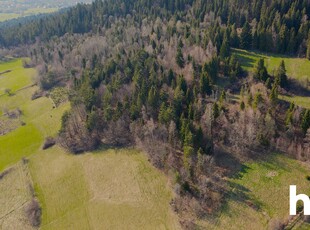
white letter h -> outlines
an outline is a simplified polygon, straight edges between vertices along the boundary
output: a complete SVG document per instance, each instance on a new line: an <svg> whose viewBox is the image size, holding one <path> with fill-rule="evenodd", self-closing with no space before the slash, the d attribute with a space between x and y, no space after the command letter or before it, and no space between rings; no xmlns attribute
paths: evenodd
<svg viewBox="0 0 310 230"><path fill-rule="evenodd" d="M290 188L290 215L296 215L297 203L299 200L303 201L304 211L304 215L310 215L310 200L308 196L304 194L302 194L296 195L296 185L291 185Z"/></svg>

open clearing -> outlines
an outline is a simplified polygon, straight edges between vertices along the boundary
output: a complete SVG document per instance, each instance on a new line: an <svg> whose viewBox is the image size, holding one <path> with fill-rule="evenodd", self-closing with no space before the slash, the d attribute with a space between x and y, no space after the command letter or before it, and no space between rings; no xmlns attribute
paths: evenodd
<svg viewBox="0 0 310 230"><path fill-rule="evenodd" d="M309 109L310 109L310 97L302 96L292 96L294 97L281 95L280 94L279 98L286 101L291 102L304 108Z"/></svg>
<svg viewBox="0 0 310 230"><path fill-rule="evenodd" d="M295 58L287 56L261 53L252 51L248 51L239 49L233 49L233 53L235 53L237 57L240 61L242 67L246 70L250 72L254 69L259 59L263 58L269 74L274 75L276 71L282 60L284 60L287 72L289 78L298 80L302 85L310 90L310 60L303 58ZM302 95L296 95L292 97L281 95L280 94L279 98L289 102L293 102L297 105L301 106L301 107L310 109L310 97Z"/></svg>
<svg viewBox="0 0 310 230"><path fill-rule="evenodd" d="M5 20L15 19L21 17L29 16L33 15L49 13L55 12L59 9L57 8L30 8L21 13L0 13L0 22L7 21Z"/></svg>
<svg viewBox="0 0 310 230"><path fill-rule="evenodd" d="M232 179L228 179L231 191L228 196L227 204L216 219L202 222L201 225L210 229L268 229L271 223L277 220L283 222L289 218L289 185L297 185L297 193L310 194L310 181L307 180L306 176L310 175L310 171L309 166L279 154L274 154L265 160L244 164L241 172ZM303 227L308 230L310 225L304 223Z"/></svg>
<svg viewBox="0 0 310 230"><path fill-rule="evenodd" d="M308 79L310 82L310 61L304 58L295 58L287 56L262 53L237 49L233 49L233 51L236 55L240 61L243 68L248 71L252 71L259 59L263 58L265 60L265 64L269 73L272 74L276 71L282 60L284 60L287 71L287 75L291 78L300 80L304 80Z"/></svg>
<svg viewBox="0 0 310 230"><path fill-rule="evenodd" d="M27 69L22 66L22 59L14 59L8 62L0 63L0 73L4 72L9 71L9 72L2 74L0 74L0 95L4 94L5 93L5 89L9 89L14 93L15 91L27 86L31 85L36 74L36 72L34 69L30 68Z"/></svg>
<svg viewBox="0 0 310 230"><path fill-rule="evenodd" d="M76 156L65 154L61 148L56 147L35 155L30 160L30 167L32 175L43 209L42 229L100 229L104 226L104 229L178 229L178 221L169 204L172 198L172 193L169 189L165 175L153 168L142 153L132 149L112 150L103 151Z"/></svg>
<svg viewBox="0 0 310 230"><path fill-rule="evenodd" d="M21 15L14 13L0 13L0 22L16 18L17 18Z"/></svg>

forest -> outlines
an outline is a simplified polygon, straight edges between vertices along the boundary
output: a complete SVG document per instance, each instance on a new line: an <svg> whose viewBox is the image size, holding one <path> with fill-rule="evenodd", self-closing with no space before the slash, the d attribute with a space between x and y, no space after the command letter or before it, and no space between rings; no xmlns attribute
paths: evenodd
<svg viewBox="0 0 310 230"><path fill-rule="evenodd" d="M234 51L242 49L310 59L310 4L309 0L162 0L97 0L90 4L83 4L46 16L34 17L25 21L2 23L0 27L0 43L2 55L13 52L31 57L26 65L36 67L38 72L38 83L41 89L33 98L37 98L45 92L57 87L66 87L71 109L63 115L57 142L74 154L97 149L102 145L117 147L136 146L146 152L152 164L166 173L173 182L177 196L172 203L175 210L184 220L184 225L189 227L193 224L189 215L199 219L217 211L224 203L228 190L225 178L236 170L228 165L227 153L232 153L237 159L253 159L273 151L285 152L302 160L310 157L310 110L280 99L278 95L310 95L309 82L301 83L287 75L286 64L283 60L274 72L268 72L264 59L260 59L252 72L245 70Z"/></svg>

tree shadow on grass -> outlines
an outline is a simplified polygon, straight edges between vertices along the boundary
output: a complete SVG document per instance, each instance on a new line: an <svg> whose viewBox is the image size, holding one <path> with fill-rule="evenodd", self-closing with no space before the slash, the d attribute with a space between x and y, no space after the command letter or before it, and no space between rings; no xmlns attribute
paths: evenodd
<svg viewBox="0 0 310 230"><path fill-rule="evenodd" d="M259 59L263 58L263 59L282 58L293 58L293 56L291 56L279 54L270 53L257 51L255 50L251 50L247 51L247 50L236 49L232 49L234 54L236 54L237 58L239 59L241 63L244 68L253 68L256 64Z"/></svg>
<svg viewBox="0 0 310 230"><path fill-rule="evenodd" d="M214 157L216 165L223 169L224 169L224 176L228 177L232 177L242 170L243 165L241 161L236 157L234 155L221 150L217 149Z"/></svg>
<svg viewBox="0 0 310 230"><path fill-rule="evenodd" d="M221 152L216 155L216 162L219 167L227 168L225 175L227 177L222 208L213 213L214 214L206 218L209 222L216 223L219 219L221 215L231 216L233 210L230 204L235 203L241 204L241 207L246 207L250 208L256 212L263 214L264 204L260 197L255 196L252 190L251 186L243 185L240 180L247 180L242 178L249 173L262 173L260 172L253 172L254 168L252 168L250 164L244 163L250 161L251 163L254 159L255 164L262 165L264 169L264 173L269 173L281 171L290 171L290 167L282 159L278 154L265 152L249 158L245 160L241 160L242 158L237 157L230 153L225 152Z"/></svg>
<svg viewBox="0 0 310 230"><path fill-rule="evenodd" d="M231 190L226 195L226 201L225 205L226 207L223 211L225 214L226 210L229 214L229 208L227 204L230 202L228 201L232 201L244 204L248 206L256 211L261 211L262 209L263 204L260 200L256 198L251 194L251 190L250 190L244 186L239 184L235 182L229 181L229 186Z"/></svg>
<svg viewBox="0 0 310 230"><path fill-rule="evenodd" d="M125 151L123 151L124 149L129 150L137 150L133 147L135 146L129 145L120 146L112 145L102 144L95 150L90 152L93 154L101 154L107 151L112 150L116 153L122 153ZM133 151L128 151L128 153L130 153Z"/></svg>
<svg viewBox="0 0 310 230"><path fill-rule="evenodd" d="M310 97L310 91L307 85L296 79L289 79L289 88L290 92L297 96L303 96Z"/></svg>
<svg viewBox="0 0 310 230"><path fill-rule="evenodd" d="M236 49L232 52L234 52L241 63L244 69L245 68L249 69L254 67L257 61L257 59L262 58L262 56L254 53L250 53L244 50L238 50Z"/></svg>

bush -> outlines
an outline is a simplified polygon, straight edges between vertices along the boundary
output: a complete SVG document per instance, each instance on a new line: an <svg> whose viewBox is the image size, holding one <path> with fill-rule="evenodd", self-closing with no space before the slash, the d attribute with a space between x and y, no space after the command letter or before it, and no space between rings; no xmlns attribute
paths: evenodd
<svg viewBox="0 0 310 230"><path fill-rule="evenodd" d="M31 100L35 100L43 96L43 92L41 91L35 91L31 98Z"/></svg>
<svg viewBox="0 0 310 230"><path fill-rule="evenodd" d="M32 199L28 205L26 207L26 215L29 221L33 227L39 227L41 222L41 208L38 201L36 199Z"/></svg>
<svg viewBox="0 0 310 230"><path fill-rule="evenodd" d="M56 143L55 139L51 137L47 137L45 140L44 144L43 145L42 149L45 150L55 145Z"/></svg>

